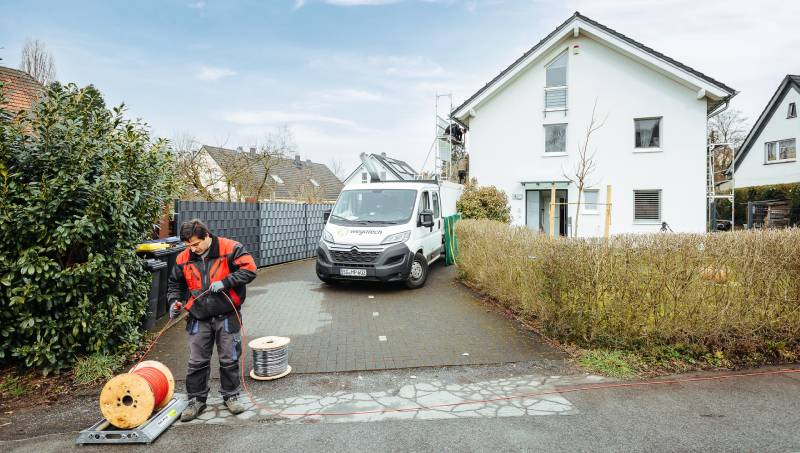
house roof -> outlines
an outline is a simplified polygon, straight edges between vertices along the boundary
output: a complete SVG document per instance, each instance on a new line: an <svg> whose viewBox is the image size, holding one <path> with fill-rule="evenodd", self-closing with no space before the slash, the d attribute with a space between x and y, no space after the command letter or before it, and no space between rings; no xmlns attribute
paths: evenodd
<svg viewBox="0 0 800 453"><path fill-rule="evenodd" d="M737 153L734 164L734 172L743 160L758 137L773 115L778 106L779 106L791 87L800 92L800 75L787 75L782 81L768 103L742 143Z"/></svg>
<svg viewBox="0 0 800 453"><path fill-rule="evenodd" d="M282 182L281 184L271 177L266 180L272 190L274 190L275 198L282 199L292 199L297 198L300 189L319 189L321 198L326 201L335 201L342 188L343 184L326 165L309 161L300 161L288 158L278 158L277 162L269 169L269 174L277 176ZM248 152L240 152L235 150L205 145L203 147L209 155L220 167L222 171L230 175L236 167L241 158L251 161L248 165L250 174L254 184L264 180L265 170L263 165L259 165L251 160ZM318 187L313 184L318 183Z"/></svg>
<svg viewBox="0 0 800 453"><path fill-rule="evenodd" d="M462 117L466 112L465 108L470 105L484 94L490 94L502 86L501 81L508 81L507 77L536 60L537 51L544 50L554 37L560 37L565 33L580 29L580 24L588 25L608 34L682 72L700 79L710 85L724 92L723 100L709 106L710 112L723 101L735 95L737 91L725 84L701 72L675 60L621 33L589 18L576 11L576 12L540 41L460 105L452 111L452 117Z"/></svg>
<svg viewBox="0 0 800 453"><path fill-rule="evenodd" d="M410 180L415 179L418 174L409 164L404 161L386 156L385 153L377 154L376 152L368 155L374 159L391 172L394 176L396 178L400 180ZM344 180L349 180L363 165L363 163L356 167L356 169Z"/></svg>
<svg viewBox="0 0 800 453"><path fill-rule="evenodd" d="M26 72L6 67L0 67L0 81L4 84L3 89L5 100L3 107L7 110L13 113L30 109L33 104L41 97L44 91L44 87Z"/></svg>

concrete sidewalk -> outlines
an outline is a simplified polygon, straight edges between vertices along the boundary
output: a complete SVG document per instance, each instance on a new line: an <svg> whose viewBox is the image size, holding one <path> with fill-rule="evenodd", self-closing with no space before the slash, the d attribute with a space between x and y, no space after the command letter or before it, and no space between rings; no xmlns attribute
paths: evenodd
<svg viewBox="0 0 800 453"><path fill-rule="evenodd" d="M374 402L388 409L412 405L453 404L457 398L487 399L546 391L559 393L479 404L455 405L401 415L396 413L324 417L316 416L277 416L250 412L238 417L220 417L222 411L213 411L203 420L186 424L176 423L151 447L121 446L82 447L89 450L118 451L138 451L146 448L171 451L362 451L796 451L800 449L800 373L782 374L674 384L592 390L567 391L604 381L588 375L554 376L555 369L511 364L485 367L472 366L358 373L297 375L254 390L265 406L289 411L368 410ZM54 452L72 448L77 432L63 427L60 433L41 437L13 436L19 440L0 443L3 451ZM705 377L731 373L703 373Z"/></svg>

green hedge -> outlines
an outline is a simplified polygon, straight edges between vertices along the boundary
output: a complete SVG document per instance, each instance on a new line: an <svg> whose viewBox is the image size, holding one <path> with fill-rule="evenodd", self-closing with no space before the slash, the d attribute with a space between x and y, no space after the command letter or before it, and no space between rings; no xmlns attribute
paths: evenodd
<svg viewBox="0 0 800 453"><path fill-rule="evenodd" d="M774 200L779 199L784 200L788 200L790 204L790 225L796 226L800 225L800 183L790 183L786 184L782 184L746 187L735 190L736 212L734 213L736 224L747 225L747 201L753 201Z"/></svg>
<svg viewBox="0 0 800 453"><path fill-rule="evenodd" d="M173 192L172 161L164 141L151 139L145 123L124 119L123 107L107 109L100 93L91 86L83 88L53 84L30 112L12 115L0 110L0 360L37 368L45 372L56 371L70 365L77 357L97 352L111 354L132 351L141 339L140 322L145 309L150 279L132 250L150 231ZM0 106L3 89L0 85Z"/></svg>

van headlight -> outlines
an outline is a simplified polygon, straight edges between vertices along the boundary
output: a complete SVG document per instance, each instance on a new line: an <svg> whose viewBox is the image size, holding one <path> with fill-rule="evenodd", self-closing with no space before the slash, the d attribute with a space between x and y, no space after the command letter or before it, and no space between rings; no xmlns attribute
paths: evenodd
<svg viewBox="0 0 800 453"><path fill-rule="evenodd" d="M323 241L331 243L335 243L334 239L332 234L326 230L323 230L323 236L322 234Z"/></svg>
<svg viewBox="0 0 800 453"><path fill-rule="evenodd" d="M381 244L388 244L401 242L405 242L409 239L411 234L411 230L393 234L388 236L383 240Z"/></svg>

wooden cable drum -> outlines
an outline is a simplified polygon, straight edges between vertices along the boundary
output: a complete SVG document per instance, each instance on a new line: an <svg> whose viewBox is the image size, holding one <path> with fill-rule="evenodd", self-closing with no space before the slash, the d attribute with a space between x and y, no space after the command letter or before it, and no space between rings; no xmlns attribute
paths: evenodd
<svg viewBox="0 0 800 453"><path fill-rule="evenodd" d="M288 375L292 370L288 363L288 345L290 341L289 337L270 336L255 339L249 342L249 346L253 352L253 363L254 367L250 373L251 378L258 380L274 380Z"/></svg>
<svg viewBox="0 0 800 453"><path fill-rule="evenodd" d="M102 414L109 423L118 428L127 429L138 427L148 420L154 411L160 409L169 403L172 398L175 384L173 376L169 369L160 362L148 360L140 363L133 367L129 372L118 375L107 382L101 391L99 403Z"/></svg>

